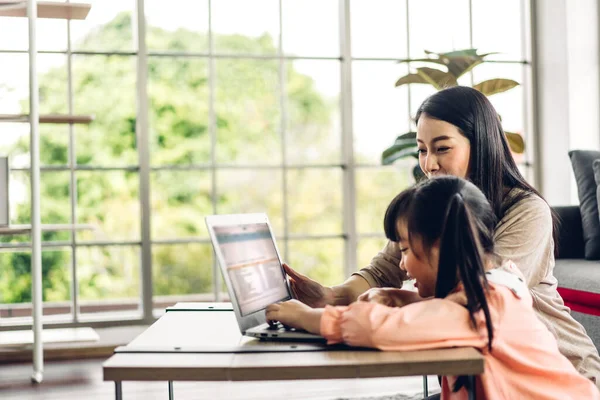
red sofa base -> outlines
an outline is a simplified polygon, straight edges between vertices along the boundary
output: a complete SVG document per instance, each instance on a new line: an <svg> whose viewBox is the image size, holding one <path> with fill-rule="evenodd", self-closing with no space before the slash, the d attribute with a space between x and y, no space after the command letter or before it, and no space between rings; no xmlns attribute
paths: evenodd
<svg viewBox="0 0 600 400"><path fill-rule="evenodd" d="M600 294L565 288L559 288L557 290L563 299L566 306L568 306L571 310L585 314L591 315L600 316Z"/></svg>

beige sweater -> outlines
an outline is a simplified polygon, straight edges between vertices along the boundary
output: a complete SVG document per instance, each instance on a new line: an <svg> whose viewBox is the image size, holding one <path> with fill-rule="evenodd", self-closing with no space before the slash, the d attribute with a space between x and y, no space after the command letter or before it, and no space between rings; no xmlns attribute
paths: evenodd
<svg viewBox="0 0 600 400"><path fill-rule="evenodd" d="M535 310L538 317L556 337L560 352L568 358L580 373L594 381L600 388L600 358L597 350L581 324L574 320L557 291L557 279L553 276L554 260L554 245L552 237L552 220L549 206L540 197L532 195L521 200L510 208L496 227L495 238L496 253L505 260L512 260L521 270L526 278L532 296ZM385 248L372 259L371 264L356 273L368 281L371 287L401 287L406 275L398 268L401 254L396 244L389 241ZM527 338L528 341L536 338Z"/></svg>

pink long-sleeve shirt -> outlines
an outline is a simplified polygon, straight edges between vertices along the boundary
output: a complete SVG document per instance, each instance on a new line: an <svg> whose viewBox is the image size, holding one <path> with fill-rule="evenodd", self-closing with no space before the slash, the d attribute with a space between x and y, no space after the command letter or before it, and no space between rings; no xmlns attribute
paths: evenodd
<svg viewBox="0 0 600 400"><path fill-rule="evenodd" d="M507 210L495 228L494 239L494 252L503 259L514 261L524 274L524 279L534 300L533 307L539 319L550 331L556 339L561 353L566 356L580 373L596 382L597 387L600 388L600 359L598 351L582 325L574 319L557 290L558 282L553 273L555 262L551 209L543 199L533 194L522 199ZM401 287L403 281L407 279L406 274L398 267L401 257L401 253L397 244L389 241L384 249L374 257L369 266L356 273L364 278L371 287ZM522 194L521 189L514 189L505 197L503 206L508 207L514 196Z"/></svg>
<svg viewBox="0 0 600 400"><path fill-rule="evenodd" d="M527 290L515 292L508 286L491 282L487 298L494 329L492 351L487 350L488 339L483 311L475 313L476 331L471 324L468 311L464 306L447 299L431 299L399 308L393 308L374 303L358 302L342 307L327 306L323 313L320 326L321 332L330 344L342 342L355 346L371 347L391 351L402 351L466 346L478 349L484 355L484 373L476 379L477 399L578 399L595 400L600 399L600 392L590 380L580 375L567 358L560 354L555 338L537 318L532 307L532 298ZM455 393L451 392L456 377L444 377L442 381L442 399L468 399L465 387Z"/></svg>

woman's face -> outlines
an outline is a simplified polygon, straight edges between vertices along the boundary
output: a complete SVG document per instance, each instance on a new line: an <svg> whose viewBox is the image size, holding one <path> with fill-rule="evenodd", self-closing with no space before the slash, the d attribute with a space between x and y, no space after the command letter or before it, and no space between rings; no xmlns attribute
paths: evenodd
<svg viewBox="0 0 600 400"><path fill-rule="evenodd" d="M400 238L398 245L402 253L402 258L399 266L403 270L407 272L410 278L415 279L415 286L418 290L419 296L424 297L434 297L437 278L439 255L439 245L436 243L431 249L430 254L425 254L421 242L418 238L413 238L412 248L408 240L408 229L405 221L399 220L397 227Z"/></svg>
<svg viewBox="0 0 600 400"><path fill-rule="evenodd" d="M426 114L422 114L417 125L417 140L419 155L419 164L423 172L430 178L437 175L451 175L463 178L468 178L470 155L470 141L461 133L457 127L447 122L435 119L430 117Z"/></svg>

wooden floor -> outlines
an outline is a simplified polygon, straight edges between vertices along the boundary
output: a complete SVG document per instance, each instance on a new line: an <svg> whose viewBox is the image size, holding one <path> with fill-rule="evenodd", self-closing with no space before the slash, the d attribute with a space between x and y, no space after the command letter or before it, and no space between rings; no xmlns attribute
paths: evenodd
<svg viewBox="0 0 600 400"><path fill-rule="evenodd" d="M387 396L399 393L413 396L422 391L422 377L408 377L402 378L294 381L250 382L207 382L199 383L175 382L174 390L175 400L203 399L260 400L275 396L291 400L305 399L318 400L328 400L344 398L356 398L376 396ZM83 360L47 362L44 367L44 380L42 384L34 385L29 380L32 370L31 363L0 365L0 400L67 400L114 399L114 383L102 381L102 364L104 359L97 360ZM168 399L167 382L124 382L123 387L123 400L139 400ZM436 379L430 376L429 383L430 389L439 389Z"/></svg>

